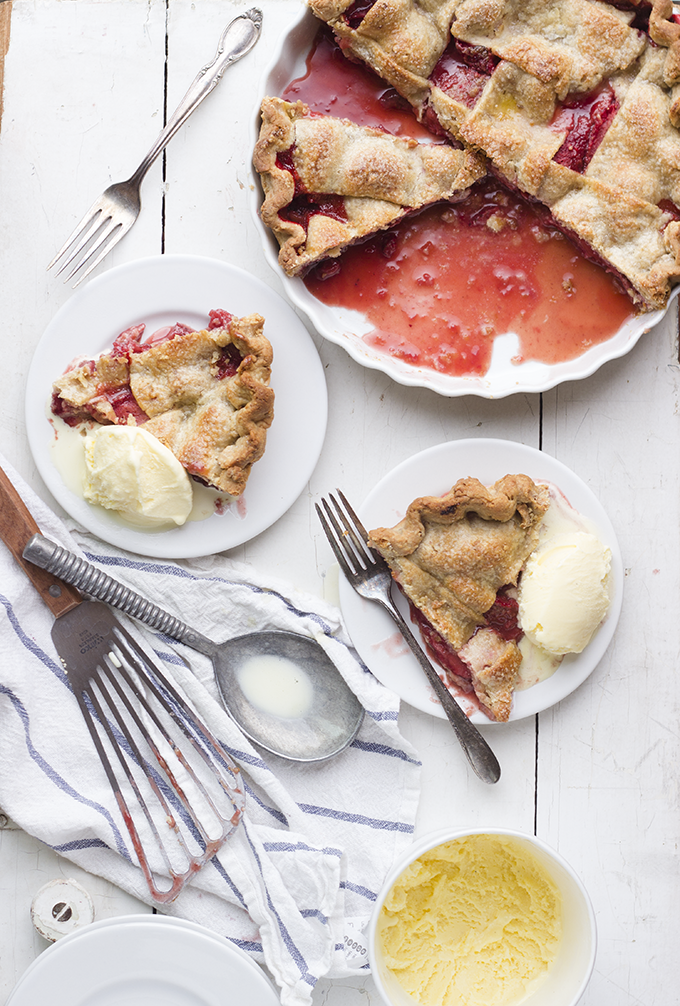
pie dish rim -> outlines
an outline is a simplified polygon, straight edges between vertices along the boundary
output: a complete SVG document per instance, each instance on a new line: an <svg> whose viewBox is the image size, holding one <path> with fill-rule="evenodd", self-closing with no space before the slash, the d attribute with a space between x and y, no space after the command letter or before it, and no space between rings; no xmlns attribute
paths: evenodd
<svg viewBox="0 0 680 1006"><path fill-rule="evenodd" d="M615 633L623 600L623 561L614 529L601 503L583 480L564 464L545 452L515 441L489 438L448 441L426 449L404 460L384 475L357 508L358 515L368 530L380 525L391 526L400 520L412 499L422 495L435 495L445 492L460 478L472 475L485 484L492 484L505 474L522 472L538 482L550 482L558 487L577 510L596 525L603 541L611 549L612 601L606 617L583 653L568 655L549 679L517 693L508 722L512 723L548 709L568 696L587 679L603 657ZM380 645L399 632L390 615L374 604L360 597L342 576L338 579L340 607L352 642L364 662L382 684L396 692L404 702L423 712L441 719L446 717L414 657L404 644L397 656ZM393 595L418 640L421 634L409 616L407 601L395 590ZM469 717L475 724L501 726L476 709ZM450 485L441 485L442 470L450 472ZM459 704L466 709L472 704L463 697Z"/></svg>
<svg viewBox="0 0 680 1006"><path fill-rule="evenodd" d="M315 468L323 446L327 420L327 389L322 364L309 333L290 306L270 287L243 269L219 260L195 255L168 254L140 259L112 268L81 288L55 313L36 346L27 378L25 412L29 447L39 472L48 489L67 514L103 540L136 553L159 558L195 558L238 547L275 523L299 497ZM107 351L117 334L136 322L147 321L149 335L158 325L178 321L198 325L211 309L220 307L239 317L257 311L265 317L265 332L274 349L271 385L275 391L274 416L263 457L255 463L242 497L247 511L242 519L233 512L187 523L170 531L152 532L134 529L103 509L91 505L67 488L51 457L54 430L49 413L52 383L75 357ZM97 308L107 297L120 312L99 323L101 332L97 337ZM300 371L304 372L308 396L304 399L298 394ZM308 432L302 447L296 432L303 423ZM267 315L277 321L267 326ZM164 316L156 325L154 315ZM184 277L180 285L177 269Z"/></svg>
<svg viewBox="0 0 680 1006"><path fill-rule="evenodd" d="M444 397L476 396L489 399L500 399L514 394L546 392L564 382L584 379L591 376L606 363L627 355L642 337L663 319L680 293L680 284L673 289L665 309L637 315L627 321L617 333L574 359L556 364L546 364L530 360L518 367L510 362L517 351L516 337L511 335L498 337L491 367L486 375L451 376L423 367L416 367L382 353L364 343L361 336L372 328L358 312L326 306L309 292L300 277L287 277L278 263L279 244L273 234L260 218L259 210L264 197L259 175L251 163L250 168L253 184L250 205L253 218L261 239L265 259L282 284L285 295L295 307L302 311L323 338L343 348L355 362L367 368L381 371L397 383L407 386L427 388ZM323 24L305 5L280 38L270 60L261 77L257 101L252 117L251 144L253 150L259 134L261 101L266 96L279 96L284 86L302 72L312 39Z"/></svg>

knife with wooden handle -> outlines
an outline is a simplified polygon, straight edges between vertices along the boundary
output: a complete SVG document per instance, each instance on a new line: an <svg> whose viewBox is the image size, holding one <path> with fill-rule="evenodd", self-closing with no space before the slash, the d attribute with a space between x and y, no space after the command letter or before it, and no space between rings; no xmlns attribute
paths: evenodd
<svg viewBox="0 0 680 1006"><path fill-rule="evenodd" d="M2 468L0 468L0 536L50 609L55 618L65 614L77 606L82 600L80 593L73 587L23 558L23 551L30 538L40 530L21 498Z"/></svg>

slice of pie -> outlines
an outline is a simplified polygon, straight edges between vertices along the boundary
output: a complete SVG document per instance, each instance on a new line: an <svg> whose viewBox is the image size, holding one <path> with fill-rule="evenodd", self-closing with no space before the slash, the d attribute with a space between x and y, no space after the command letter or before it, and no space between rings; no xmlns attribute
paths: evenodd
<svg viewBox="0 0 680 1006"><path fill-rule="evenodd" d="M101 424L141 425L171 450L191 477L237 498L244 490L252 466L265 450L267 430L273 419L274 391L269 387L273 348L263 333L264 319L256 313L239 319L222 310L210 312L208 328L197 332L182 323L158 331L143 342L144 324L135 326L118 335L111 351L68 369L53 385L52 412L71 426L94 420Z"/></svg>
<svg viewBox="0 0 680 1006"><path fill-rule="evenodd" d="M462 198L471 184L487 173L483 158L472 152L441 143L422 144L413 139L397 137L375 128L361 127L344 119L312 114L302 102L290 103L277 98L265 98L261 106L262 126L253 161L261 178L265 196L261 212L262 220L272 229L280 245L279 264L289 276L301 274L322 259L337 257L348 245L397 223L406 214L438 201Z"/></svg>
<svg viewBox="0 0 680 1006"><path fill-rule="evenodd" d="M527 475L507 475L489 488L473 478L460 479L445 496L417 498L409 505L404 519L392 528L377 528L369 533L369 543L383 555L408 600L429 651L444 668L448 682L476 695L482 709L494 720L506 721L510 714L513 694L522 657L517 642L522 634L517 624L517 602L506 593L508 587L515 585L524 563L537 544L540 523L549 506L549 489L535 484Z"/></svg>
<svg viewBox="0 0 680 1006"><path fill-rule="evenodd" d="M547 217L590 257L615 275L641 310L663 308L680 273L680 30L670 0L611 3L589 0L363 0L307 0L314 13L331 27L347 56L364 61L413 105L415 114L433 130L488 158L491 170L509 186L544 208Z"/></svg>

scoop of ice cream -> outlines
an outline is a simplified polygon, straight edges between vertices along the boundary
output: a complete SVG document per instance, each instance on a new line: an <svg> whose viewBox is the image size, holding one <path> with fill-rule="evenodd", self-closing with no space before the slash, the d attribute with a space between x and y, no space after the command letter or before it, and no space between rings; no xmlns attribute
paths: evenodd
<svg viewBox="0 0 680 1006"><path fill-rule="evenodd" d="M386 898L378 924L378 935L385 963L405 990L423 1006L508 1006L521 1001L544 980L557 955L562 933L560 893L546 869L525 844L506 836L477 834L443 844L424 854L403 872Z"/></svg>
<svg viewBox="0 0 680 1006"><path fill-rule="evenodd" d="M580 653L588 643L607 612L610 601L608 586L611 554L595 535L587 532L567 532L551 536L530 556L521 577L519 589L519 624L531 641L553 654Z"/></svg>
<svg viewBox="0 0 680 1006"><path fill-rule="evenodd" d="M83 489L85 500L116 511L133 523L149 526L168 524L182 525L190 514L193 502L191 482L186 472L171 451L156 438L140 427L128 426L103 426L85 438L86 473Z"/></svg>

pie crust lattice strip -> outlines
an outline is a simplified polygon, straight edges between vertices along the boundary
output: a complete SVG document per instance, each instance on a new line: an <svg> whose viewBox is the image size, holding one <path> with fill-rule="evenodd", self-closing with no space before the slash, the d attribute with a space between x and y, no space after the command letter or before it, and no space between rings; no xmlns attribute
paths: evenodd
<svg viewBox="0 0 680 1006"><path fill-rule="evenodd" d="M71 426L93 420L103 424L138 424L168 447L191 476L236 498L244 491L252 466L265 451L267 431L273 419L274 393L269 386L273 350L263 331L264 319L256 313L239 319L222 311L214 311L208 329L196 332L181 324L143 344L144 325L135 326L117 337L112 351L66 371L53 385L52 411Z"/></svg>

